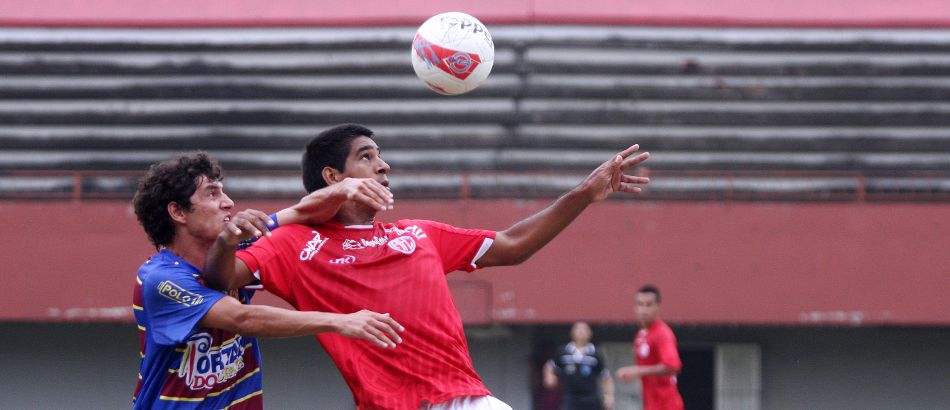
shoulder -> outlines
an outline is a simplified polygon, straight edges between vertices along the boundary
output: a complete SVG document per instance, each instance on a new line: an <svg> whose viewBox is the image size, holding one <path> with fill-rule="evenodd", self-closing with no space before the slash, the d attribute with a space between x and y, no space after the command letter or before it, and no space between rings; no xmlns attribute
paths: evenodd
<svg viewBox="0 0 950 410"><path fill-rule="evenodd" d="M192 268L161 257L153 257L143 265L139 272L139 277L143 283L143 287L150 287L166 281L194 282L198 282L198 275L201 273L196 271Z"/></svg>
<svg viewBox="0 0 950 410"><path fill-rule="evenodd" d="M670 327L664 322L658 322L657 326L654 327L650 332L654 337L664 339L675 339L674 333Z"/></svg>

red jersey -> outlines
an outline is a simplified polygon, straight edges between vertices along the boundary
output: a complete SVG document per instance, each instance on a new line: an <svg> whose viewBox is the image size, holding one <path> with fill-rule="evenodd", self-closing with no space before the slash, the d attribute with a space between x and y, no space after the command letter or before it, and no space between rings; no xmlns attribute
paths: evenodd
<svg viewBox="0 0 950 410"><path fill-rule="evenodd" d="M656 320L646 329L640 329L635 337L633 350L637 365L654 365L662 363L669 368L677 371L681 370L681 361L678 353L676 339L670 327L660 320ZM664 376L645 376L641 378L644 410L682 410L684 405L678 390L675 375L668 375Z"/></svg>
<svg viewBox="0 0 950 410"><path fill-rule="evenodd" d="M318 334L317 338L334 361L351 390L358 409L417 409L421 402L439 403L460 396L482 396L490 394L473 368L460 317L446 282L445 274L455 270L471 271L476 269L474 262L491 246L495 233L491 231L462 229L436 222L420 220L401 220L391 224L376 222L372 225L346 226L331 222L314 227L299 225L284 226L237 255L259 278L265 288L285 300L299 310L350 313L365 309L390 314L406 328L401 334L403 342L394 349L383 349L367 341L329 333Z"/></svg>

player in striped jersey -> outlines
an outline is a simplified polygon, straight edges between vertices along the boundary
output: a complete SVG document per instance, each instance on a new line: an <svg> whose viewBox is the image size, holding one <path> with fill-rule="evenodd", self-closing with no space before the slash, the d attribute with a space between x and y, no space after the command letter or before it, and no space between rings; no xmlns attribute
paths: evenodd
<svg viewBox="0 0 950 410"><path fill-rule="evenodd" d="M153 165L140 183L133 202L137 217L158 251L139 268L133 298L133 309L138 325L142 358L138 383L133 398L133 407L137 409L261 409L263 405L259 347L256 337L284 337L326 332L335 332L348 337L365 339L380 347L392 348L402 341L396 332L402 327L389 316L365 310L347 314L295 311L264 306L248 305L254 291L241 288L224 293L204 287L198 266L203 264L211 244L221 234L235 236L245 232L254 237L267 236L278 222L319 222L329 217L320 205L329 193L343 191L373 206L385 206L392 202L388 191L373 180L352 181L346 186L309 195L297 205L270 216L250 209L232 216L233 201L224 193L220 167L204 153L197 152Z"/></svg>

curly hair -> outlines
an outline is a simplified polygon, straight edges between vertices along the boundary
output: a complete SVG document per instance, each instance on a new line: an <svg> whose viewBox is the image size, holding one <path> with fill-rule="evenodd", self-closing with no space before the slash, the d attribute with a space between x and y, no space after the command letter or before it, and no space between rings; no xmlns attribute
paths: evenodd
<svg viewBox="0 0 950 410"><path fill-rule="evenodd" d="M167 246L173 242L175 235L175 225L167 210L168 204L173 202L183 209L190 211L192 206L190 198L197 189L200 177L204 176L213 181L219 181L223 177L220 165L205 152L200 151L192 153L184 154L172 159L153 164L139 181L133 201L134 210L138 220L156 248Z"/></svg>
<svg viewBox="0 0 950 410"><path fill-rule="evenodd" d="M302 158L303 183L307 192L312 192L327 186L322 174L323 169L327 166L334 168L341 172L345 171L346 158L349 152L353 140L361 136L372 138L374 135L373 131L363 126L355 124L341 124L321 132L308 143Z"/></svg>

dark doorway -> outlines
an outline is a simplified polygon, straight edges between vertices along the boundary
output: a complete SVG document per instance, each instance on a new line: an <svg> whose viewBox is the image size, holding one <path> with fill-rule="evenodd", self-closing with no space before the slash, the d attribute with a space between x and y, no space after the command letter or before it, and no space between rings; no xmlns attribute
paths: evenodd
<svg viewBox="0 0 950 410"><path fill-rule="evenodd" d="M714 392L715 368L714 351L712 347L706 348L684 348L680 346L680 352L683 368L677 379L678 386L682 396L686 410L714 410Z"/></svg>

